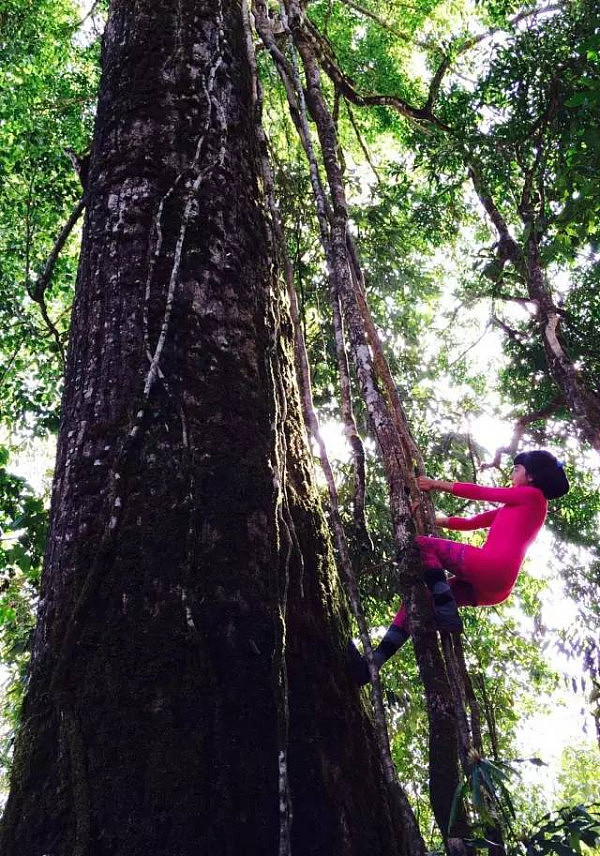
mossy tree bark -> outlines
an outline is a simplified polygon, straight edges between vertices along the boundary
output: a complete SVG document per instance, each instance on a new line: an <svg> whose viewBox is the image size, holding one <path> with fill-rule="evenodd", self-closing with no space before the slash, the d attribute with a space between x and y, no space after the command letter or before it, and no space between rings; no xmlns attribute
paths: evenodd
<svg viewBox="0 0 600 856"><path fill-rule="evenodd" d="M240 9L234 0L113 0L104 41L103 73L92 156L83 247L76 292L43 587L30 680L16 752L11 791L2 826L2 856L95 856L233 854L345 854L409 854L404 835L392 814L368 718L343 668L347 617L312 477L293 368L292 331L274 266L260 190L258 150Z"/></svg>

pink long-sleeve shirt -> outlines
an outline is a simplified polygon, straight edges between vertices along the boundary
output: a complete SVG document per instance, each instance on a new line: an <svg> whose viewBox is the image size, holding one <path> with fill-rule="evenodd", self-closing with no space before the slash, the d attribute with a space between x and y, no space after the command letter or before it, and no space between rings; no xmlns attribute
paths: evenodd
<svg viewBox="0 0 600 856"><path fill-rule="evenodd" d="M511 577L516 576L529 546L534 540L544 523L547 512L547 501L540 489L532 486L523 486L507 488L492 488L469 483L454 483L452 491L455 496L473 500L480 500L503 504L501 508L492 509L468 519L452 517L448 521L448 528L460 530L469 530L481 528L491 528L486 541L480 551L489 569L508 572Z"/></svg>

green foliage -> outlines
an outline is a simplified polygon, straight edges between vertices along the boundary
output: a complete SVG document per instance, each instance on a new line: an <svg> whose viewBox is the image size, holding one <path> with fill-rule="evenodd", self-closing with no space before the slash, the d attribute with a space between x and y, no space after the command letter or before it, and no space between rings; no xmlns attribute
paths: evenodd
<svg viewBox="0 0 600 856"><path fill-rule="evenodd" d="M341 4L332 4L326 0L310 3L309 12L312 19L334 47L338 63L352 79L360 81L361 89L366 92L383 92L392 93L408 100L417 100L423 92L422 82L407 73L406 67L413 51L416 35L432 10L441 5L439 0L430 0L412 5L394 2L382 8L382 4L369 2L359 5L379 18L379 22L354 8ZM381 131L394 122L385 111L376 111ZM380 21L385 21L386 27L381 25Z"/></svg>
<svg viewBox="0 0 600 856"><path fill-rule="evenodd" d="M509 764L497 761L493 763L473 752L468 775L457 789L452 805L450 827L455 820L462 801L475 818L474 830L480 834L473 841L474 847L486 849L490 842L486 836L488 831L499 826L503 828L510 856L545 856L552 853L561 856L582 856L596 852L600 841L600 812L597 804L585 806L577 804L548 813L535 823L534 829L524 836L518 836L515 826L517 816L511 791L514 787L515 769Z"/></svg>
<svg viewBox="0 0 600 856"><path fill-rule="evenodd" d="M585 805L600 804L600 749L591 742L566 747L561 758L561 769L558 774L559 800L562 805Z"/></svg>
<svg viewBox="0 0 600 856"><path fill-rule="evenodd" d="M597 547L597 532L598 516L600 512L600 499L594 479L594 474L570 467L567 471L570 479L571 488L568 494L559 503L553 504L549 520L549 526L562 540L578 546L593 548Z"/></svg>
<svg viewBox="0 0 600 856"><path fill-rule="evenodd" d="M600 841L600 813L597 806L578 806L564 808L546 815L541 819L536 829L521 841L516 843L509 851L516 856L546 856L546 854L557 854L557 856L580 856L597 852Z"/></svg>
<svg viewBox="0 0 600 856"><path fill-rule="evenodd" d="M516 815L511 795L507 783L514 771L509 765L499 761L492 762L472 751L469 773L458 787L453 799L449 823L449 829L454 825L461 803L466 803L483 829L498 826L501 822L512 834L512 824Z"/></svg>
<svg viewBox="0 0 600 856"><path fill-rule="evenodd" d="M61 231L83 190L69 157L69 151L83 157L89 148L99 70L99 35L91 31L85 38L78 28L82 13L75 0L5 0L0 6L0 324L0 420L16 440L29 435L43 436L56 431L63 370L60 350L65 348L78 253L76 230L60 255L45 294L48 315L56 330L51 330L31 295ZM0 658L5 673L2 713L5 724L0 741L0 766L6 771L13 732L19 713L29 655L48 519L44 501L21 479L8 470L8 451L0 447Z"/></svg>
<svg viewBox="0 0 600 856"><path fill-rule="evenodd" d="M520 209L513 190L520 192L529 176L535 181L535 202L543 204L542 221L536 227L546 235L545 260L572 259L574 250L597 237L598 221L597 197L592 186L600 165L599 138L593 120L600 83L600 65L597 54L597 15L588 3L571 3L561 15L533 17L527 26L516 28L504 43L499 45L479 85L472 94L470 109L476 117L477 134L467 136L461 131L462 138L484 171L487 186L510 222L517 222ZM568 247L559 238L569 238Z"/></svg>
<svg viewBox="0 0 600 856"><path fill-rule="evenodd" d="M10 474L4 466L8 460L8 451L0 446L0 528L2 532L2 550L0 554L0 573L4 575L3 590L7 589L6 580L21 572L33 585L37 584L44 546L47 523L47 514L42 500L36 496L24 479Z"/></svg>
<svg viewBox="0 0 600 856"><path fill-rule="evenodd" d="M14 729L17 723L25 684L25 678L35 617L34 612L37 601L48 518L47 510L42 499L36 496L24 479L11 475L6 468L9 452L0 446L0 659L5 671L4 684L5 690L1 711L5 726L0 737L0 770L6 773Z"/></svg>
<svg viewBox="0 0 600 856"><path fill-rule="evenodd" d="M535 232L551 291L561 314L561 330L570 355L583 379L594 389L598 370L597 324L593 322L597 290L589 285L598 279L595 258L600 220L596 188L600 171L599 138L594 117L600 83L598 13L593 3L575 2L546 14L522 9L518 25L512 26L492 4L480 4L480 10L504 30L501 38L482 40L481 46L462 51L465 41L454 40L453 62L437 99L437 114L449 128L425 135L414 134L414 144L428 169L432 186L445 188L445 192L459 198L464 192L467 165L475 165L483 185L479 195L490 198L526 255L526 240ZM533 307L529 318L515 321L509 301L528 298L524 271L500 258L496 235L481 233L481 240L488 243L488 252L472 253L476 275L463 279L463 294L469 298L491 298L491 312L501 320L507 333L506 352L509 358L501 379L501 393L523 413L546 407L558 394L550 379ZM569 422L572 417L564 407L556 416Z"/></svg>
<svg viewBox="0 0 600 856"><path fill-rule="evenodd" d="M57 427L58 396L63 370L55 334L49 329L31 295L56 240L82 190L68 155L69 150L81 155L88 151L98 73L98 44L79 44L75 28L80 16L78 5L70 0L32 0L28 3L4 2L0 15L0 42L2 53L0 68L0 326L3 332L0 365L0 418L29 432L44 433ZM68 318L77 261L75 237L60 257L46 297L48 313L55 326L63 349L68 331Z"/></svg>

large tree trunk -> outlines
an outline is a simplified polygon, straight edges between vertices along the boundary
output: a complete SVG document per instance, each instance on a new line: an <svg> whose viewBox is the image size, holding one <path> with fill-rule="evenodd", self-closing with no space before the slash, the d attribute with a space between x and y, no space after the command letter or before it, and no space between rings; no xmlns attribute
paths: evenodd
<svg viewBox="0 0 600 856"><path fill-rule="evenodd" d="M105 37L102 81L91 167L87 218L75 302L43 588L30 682L16 751L11 792L2 827L2 856L151 856L356 854L389 856L408 852L390 808L368 720L343 667L346 612L311 474L294 375L291 329L273 264L259 189L259 161L239 5L232 0L113 0Z"/></svg>

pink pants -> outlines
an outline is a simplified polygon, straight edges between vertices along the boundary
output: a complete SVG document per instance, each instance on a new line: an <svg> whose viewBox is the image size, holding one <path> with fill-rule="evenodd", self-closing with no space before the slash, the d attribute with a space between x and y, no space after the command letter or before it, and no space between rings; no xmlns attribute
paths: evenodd
<svg viewBox="0 0 600 856"><path fill-rule="evenodd" d="M417 536L415 540L419 548L424 568L442 568L453 574L448 583L458 606L485 606L499 604L507 598L514 585L519 568L507 568L503 565L499 567L484 549L458 542L434 537ZM402 605L392 622L408 631L406 609Z"/></svg>

